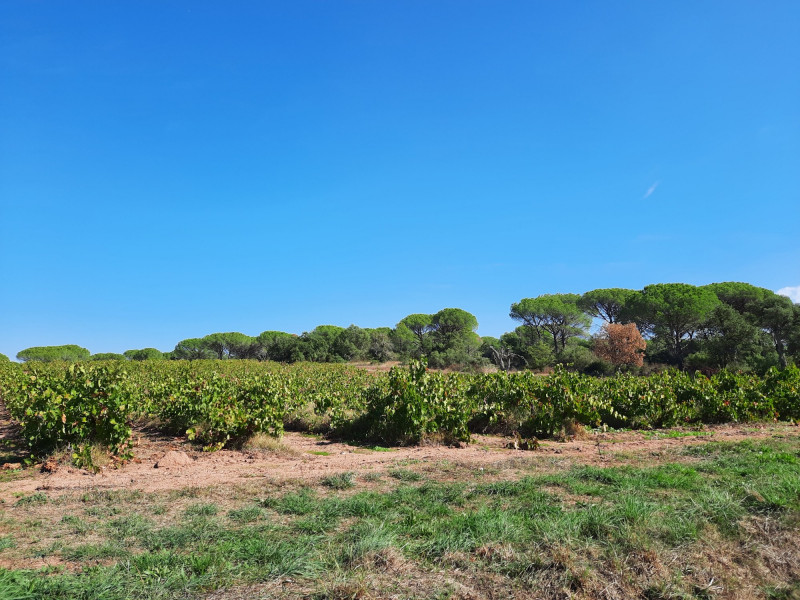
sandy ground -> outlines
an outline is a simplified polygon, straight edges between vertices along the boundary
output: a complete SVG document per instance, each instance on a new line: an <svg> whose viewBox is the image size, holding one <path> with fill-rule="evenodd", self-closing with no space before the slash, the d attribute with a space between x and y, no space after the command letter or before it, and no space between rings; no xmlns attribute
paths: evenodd
<svg viewBox="0 0 800 600"><path fill-rule="evenodd" d="M15 494L39 491L70 492L116 489L139 490L148 492L197 487L205 487L263 477L273 481L312 481L334 473L350 471L361 473L384 470L405 463L427 463L433 469L448 462L467 467L489 467L512 460L529 467L553 462L556 457L561 464L637 464L654 461L665 455L677 455L684 446L715 441L729 441L800 435L800 427L785 424L716 425L681 437L667 437L665 432L613 432L589 434L572 441L543 441L537 451L524 451L507 448L510 438L476 435L470 444L462 448L438 446L404 447L382 451L290 432L283 437L283 445L288 449L281 452L224 450L212 453L201 452L184 438L166 437L140 430L134 432L134 460L118 467L110 466L95 474L63 464L53 472L42 472L41 465L33 465L8 481L0 482L0 500L11 501ZM185 452L192 460L188 465L156 469L156 463L170 450ZM12 435L13 429L0 425L0 437Z"/></svg>

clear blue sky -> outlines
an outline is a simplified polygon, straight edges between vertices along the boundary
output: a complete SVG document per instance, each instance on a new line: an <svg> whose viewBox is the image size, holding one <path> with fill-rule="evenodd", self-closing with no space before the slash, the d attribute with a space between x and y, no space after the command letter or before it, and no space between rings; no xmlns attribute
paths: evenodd
<svg viewBox="0 0 800 600"><path fill-rule="evenodd" d="M476 315L485 336L513 329L508 306L526 296L663 282L744 281L776 290L800 285L800 2L639 2L366 1L206 2L200 1L68 2L4 0L0 9L0 351L11 357L28 346L76 343L99 353L151 346L170 351L179 340L222 330L255 334L271 329L300 333L320 324L392 326L407 314L460 306Z"/></svg>

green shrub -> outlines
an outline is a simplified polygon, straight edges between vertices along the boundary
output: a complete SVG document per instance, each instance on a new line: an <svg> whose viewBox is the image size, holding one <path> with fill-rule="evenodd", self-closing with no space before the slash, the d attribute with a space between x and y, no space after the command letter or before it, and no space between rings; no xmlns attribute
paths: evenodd
<svg viewBox="0 0 800 600"><path fill-rule="evenodd" d="M238 443L259 432L280 435L283 430L283 419L289 390L279 376L268 373L239 378L215 372L198 376L189 375L176 381L167 389L168 395L158 409L158 415L174 428L185 431L189 439L204 443L204 450L217 450L231 443Z"/></svg>
<svg viewBox="0 0 800 600"><path fill-rule="evenodd" d="M364 420L367 436L391 444L419 443L425 437L440 436L444 442L469 441L470 433L468 425L474 410L474 404L466 392L465 379L459 375L428 371L424 361L413 361L407 368L395 367L390 370L386 385L375 385L367 391L366 415Z"/></svg>
<svg viewBox="0 0 800 600"><path fill-rule="evenodd" d="M799 366L792 365L782 370L772 367L761 380L760 390L762 395L772 400L778 419L800 421L800 370Z"/></svg>
<svg viewBox="0 0 800 600"><path fill-rule="evenodd" d="M12 415L21 424L23 436L34 455L41 456L63 447L71 447L75 458L91 464L91 445L104 445L114 454L128 456L131 430L129 423L131 394L126 372L111 366L88 364L30 365L6 380L4 387L5 401Z"/></svg>
<svg viewBox="0 0 800 600"><path fill-rule="evenodd" d="M616 411L610 400L597 385L598 380L581 374L569 372L562 366L557 366L553 374L546 376L536 375L530 372L514 373L498 373L475 377L469 393L479 407L473 424L482 423L485 429L498 430L508 433L519 432L525 435L553 435L570 422L595 427L611 419L624 420Z"/></svg>

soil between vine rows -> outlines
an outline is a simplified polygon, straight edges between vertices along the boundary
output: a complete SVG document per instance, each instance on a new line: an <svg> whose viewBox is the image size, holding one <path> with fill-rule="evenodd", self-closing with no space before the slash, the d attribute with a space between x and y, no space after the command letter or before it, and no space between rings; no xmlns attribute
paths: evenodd
<svg viewBox="0 0 800 600"><path fill-rule="evenodd" d="M589 432L571 441L544 440L535 452L508 449L509 437L476 435L466 448L431 446L391 448L362 447L291 431L273 449L203 453L187 440L139 427L134 433L136 460L92 474L61 463L49 474L36 465L0 474L0 590L36 599L88 597L173 599L195 597L207 600L361 598L441 598L475 600L502 598L590 599L597 598L714 598L725 600L795 598L800 591L800 545L797 504L800 428L783 422L654 431ZM13 427L0 421L5 458L21 455ZM192 460L182 467L154 468L169 451L185 452Z"/></svg>
<svg viewBox="0 0 800 600"><path fill-rule="evenodd" d="M208 487L260 478L272 481L313 482L325 476L342 472L362 472L379 471L405 461L428 463L431 467L443 462L452 462L465 467L489 468L515 461L527 472L540 466L544 471L576 465L608 466L654 464L664 455L672 455L673 462L683 447L714 441L754 440L800 434L800 427L786 423L708 425L702 429L680 429L652 431L588 432L579 439L565 441L543 440L537 450L525 451L508 448L511 437L474 435L470 444L463 448L430 445L392 448L364 447L288 431L281 440L285 451L231 450L205 453L183 437L164 436L141 428L134 431L134 459L121 467L108 466L95 473L62 464L53 472L41 472L40 464L26 468L7 481L0 481L0 500L11 501L16 495L38 491L66 492L125 489L146 492ZM156 464L168 451L183 451L193 459L190 465L155 469ZM9 438L11 429L6 424L0 423L0 435ZM504 467L503 472L511 476L516 475Z"/></svg>

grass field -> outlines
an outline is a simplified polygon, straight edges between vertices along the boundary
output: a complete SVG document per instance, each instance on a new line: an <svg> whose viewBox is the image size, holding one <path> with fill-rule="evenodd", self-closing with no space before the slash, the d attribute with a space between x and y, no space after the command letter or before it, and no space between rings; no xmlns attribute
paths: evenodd
<svg viewBox="0 0 800 600"><path fill-rule="evenodd" d="M641 450L616 452L613 437L604 436L604 462L542 451L486 452L495 460L480 462L458 459L458 449L439 459L416 460L391 452L363 449L382 461L362 470L337 471L311 478L240 477L228 483L145 492L118 486L105 490L101 476L88 476L83 490L44 489L12 493L1 506L0 531L0 598L215 598L650 598L800 598L800 430L787 424L735 443L714 441L712 437L665 431L653 433ZM27 480L24 472L4 484L9 491ZM325 461L336 457L305 455L283 459Z"/></svg>

